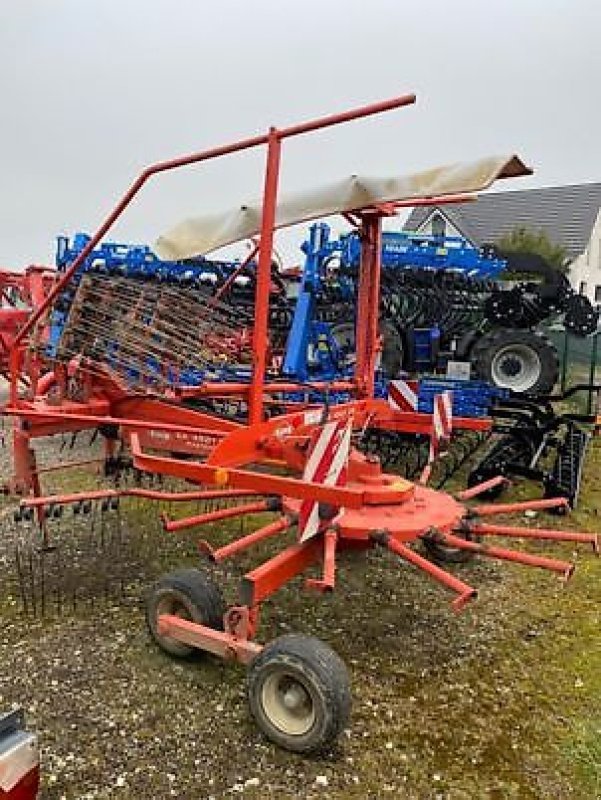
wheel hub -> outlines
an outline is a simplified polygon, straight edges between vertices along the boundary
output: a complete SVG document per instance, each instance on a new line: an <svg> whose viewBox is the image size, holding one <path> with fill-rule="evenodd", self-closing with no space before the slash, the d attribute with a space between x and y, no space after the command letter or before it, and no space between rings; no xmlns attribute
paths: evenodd
<svg viewBox="0 0 601 800"><path fill-rule="evenodd" d="M526 344L514 343L501 348L494 356L491 363L491 377L494 384L499 387L519 392L530 391L540 379L542 371L541 358L534 348Z"/></svg>
<svg viewBox="0 0 601 800"><path fill-rule="evenodd" d="M507 356L503 361L501 365L501 370L509 377L514 377L520 373L523 368L522 361L514 356Z"/></svg>
<svg viewBox="0 0 601 800"><path fill-rule="evenodd" d="M299 736L306 734L311 728L315 720L315 707L310 693L300 682L296 677L280 669L275 669L264 682L262 690L262 705L265 713L273 725L288 735Z"/></svg>
<svg viewBox="0 0 601 800"><path fill-rule="evenodd" d="M307 701L307 694L299 685L295 684L290 687L283 695L283 703L286 708L292 711L300 709Z"/></svg>

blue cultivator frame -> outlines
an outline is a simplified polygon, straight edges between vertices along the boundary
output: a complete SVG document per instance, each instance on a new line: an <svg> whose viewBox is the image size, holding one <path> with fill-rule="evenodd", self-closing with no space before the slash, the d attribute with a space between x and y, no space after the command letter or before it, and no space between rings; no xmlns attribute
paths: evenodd
<svg viewBox="0 0 601 800"><path fill-rule="evenodd" d="M310 227L309 237L301 246L306 258L282 371L286 377L307 380L312 378L329 379L344 377L341 366L352 351L352 347L342 345L332 334L330 325L316 319L316 304L324 289L324 280L331 264L336 261L339 277L336 288L338 298L352 302L356 291L354 275L360 261L361 243L356 231L332 240L330 227L325 223L316 223ZM384 232L382 236L382 266L384 271L420 269L449 272L485 281L497 278L507 265L507 261L497 257L492 248L475 248L465 239L458 237L438 237L405 232ZM415 342L416 351L431 350L438 337L436 328L429 328L415 333L421 340ZM423 361L430 363L431 359L427 354Z"/></svg>
<svg viewBox="0 0 601 800"><path fill-rule="evenodd" d="M352 375L353 343L340 342L332 333L332 324L317 318L316 305L324 290L326 276L331 263L336 261L338 278L335 286L338 299L353 304L356 290L355 270L359 263L361 243L356 231L334 239L327 223L314 223L309 230L309 236L301 248L306 257L296 300L288 299L294 309L281 371L284 378L310 384L311 380L328 381L344 380ZM228 261L199 258L179 262L161 260L148 245L107 242L90 253L84 262L81 275L89 270L109 275L163 283L212 287L221 286L239 274L242 263L239 259ZM507 264L489 249L475 249L463 238L425 236L403 232L385 232L383 236L382 261L384 268L390 270L419 268L450 271L473 278L489 280L499 275ZM456 413L468 412L474 416L483 416L491 401L485 386L462 384L456 387ZM246 381L250 379L250 368L225 366L208 374L191 369L180 372L177 379L194 387L208 379L212 381ZM53 358L63 331L78 281L76 280L53 311L47 353ZM57 240L56 264L59 271L64 271L87 245L91 237L84 233L76 233L72 240L62 235ZM415 350L420 352L431 349L436 338L436 329L425 329L415 333ZM302 397L315 402L323 402L323 395L308 386L284 399L292 402ZM386 396L387 381L384 375L378 375L376 396ZM332 393L329 401L334 403L348 401L349 393ZM422 403L425 409L431 407L431 393L425 384ZM251 260L245 267L250 273L256 266ZM249 279L242 274L236 280L243 283Z"/></svg>

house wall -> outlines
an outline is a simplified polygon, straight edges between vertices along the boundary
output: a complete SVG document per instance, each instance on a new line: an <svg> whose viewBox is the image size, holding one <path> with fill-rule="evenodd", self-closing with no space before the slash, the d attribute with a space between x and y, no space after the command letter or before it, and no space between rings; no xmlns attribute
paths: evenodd
<svg viewBox="0 0 601 800"><path fill-rule="evenodd" d="M589 242L585 251L572 262L569 273L569 279L575 291L586 295L592 302L601 304L601 210L600 210L593 228Z"/></svg>

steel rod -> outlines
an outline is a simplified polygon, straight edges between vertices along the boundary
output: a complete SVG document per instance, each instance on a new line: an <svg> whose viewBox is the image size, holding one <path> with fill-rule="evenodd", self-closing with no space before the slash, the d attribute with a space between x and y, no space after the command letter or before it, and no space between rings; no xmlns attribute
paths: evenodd
<svg viewBox="0 0 601 800"><path fill-rule="evenodd" d="M599 552L599 535L568 531L563 531L551 529L525 528L515 526L495 525L485 524L480 524L470 525L467 529L472 533L479 535L506 536L507 537L526 538L545 540L568 541L584 544L591 544L593 548L594 552Z"/></svg>
<svg viewBox="0 0 601 800"><path fill-rule="evenodd" d="M572 563L541 556L473 542L448 533L440 534L440 543L452 547L503 560L511 561L528 566L538 567L560 573L566 582L571 576L575 567Z"/></svg>
<svg viewBox="0 0 601 800"><path fill-rule="evenodd" d="M162 518L164 530L171 532L177 531L203 525L209 523L251 514L265 512L270 510L270 506L267 500L255 503L251 503L201 514L177 520L169 520L164 514Z"/></svg>
<svg viewBox="0 0 601 800"><path fill-rule="evenodd" d="M456 497L460 500L466 500L470 499L499 486L508 484L510 482L503 476L499 475L494 477L458 493Z"/></svg>
<svg viewBox="0 0 601 800"><path fill-rule="evenodd" d="M282 516L281 518L258 529L251 533L228 544L220 548L213 550L208 543L204 542L199 543L199 547L208 554L211 559L216 562L220 562L237 554L249 548L257 543L289 529L292 523L288 517Z"/></svg>
<svg viewBox="0 0 601 800"><path fill-rule="evenodd" d="M257 494L250 490L223 489L219 490L206 490L187 492L168 492L138 488L127 488L129 489L111 490L112 489L90 491L51 496L40 496L21 499L20 507L38 507L53 504L72 504L80 501L127 497L138 497L153 500L159 500L171 502L203 501L217 499L251 497Z"/></svg>
<svg viewBox="0 0 601 800"><path fill-rule="evenodd" d="M554 508L565 508L569 507L569 501L564 497L558 497L504 504L495 504L476 506L469 510L475 516L485 516L492 515L507 514L531 510L542 510Z"/></svg>
<svg viewBox="0 0 601 800"><path fill-rule="evenodd" d="M452 602L453 609L459 613L468 601L476 598L477 593L475 589L449 573L426 558L420 555L406 545L387 534L383 536L376 534L373 538L377 543L382 544L401 558L424 571L444 586L457 593L458 597Z"/></svg>

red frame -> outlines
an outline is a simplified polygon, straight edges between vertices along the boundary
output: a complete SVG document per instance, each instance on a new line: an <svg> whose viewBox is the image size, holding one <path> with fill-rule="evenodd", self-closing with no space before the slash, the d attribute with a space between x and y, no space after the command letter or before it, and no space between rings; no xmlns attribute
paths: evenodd
<svg viewBox="0 0 601 800"><path fill-rule="evenodd" d="M19 335L19 331L25 326L33 310L44 303L45 298L56 278L56 272L49 268L38 266L30 266L22 273L0 269L0 375L7 375L9 371L10 352ZM13 301L12 295L15 291L23 307L17 307Z"/></svg>
<svg viewBox="0 0 601 800"><path fill-rule="evenodd" d="M271 495L280 499L283 517L215 551L205 542L201 548L217 561L229 557L268 537L284 534L294 524L297 501L311 500L353 516L354 526L326 518L317 537L290 545L245 576L241 588L241 605L228 610L223 633L169 616L158 619L159 630L183 641L219 654L248 662L261 648L250 641L257 627L260 603L291 578L317 562L323 565L322 577L309 582L310 587L325 591L334 589L337 550L381 545L423 570L459 595L453 605L458 611L476 591L413 551L406 541L437 536L439 544L550 569L568 577L571 564L475 543L455 534L495 534L495 526L472 526L471 517L501 512L483 506L469 511L458 500L381 472L378 464L352 450L346 465L348 484L331 486L284 475L250 470L249 464L282 465L301 473L321 418L315 411L298 411L264 421L265 394L286 392L284 385L265 383L272 256L282 142L287 138L414 103L412 94L282 129L271 128L268 133L145 168L16 337L10 355L11 388L8 412L29 423L30 431L16 430L17 462L36 477L34 489L39 495L39 482L27 438L56 430L79 430L107 423L119 426L130 442L135 466L148 472L179 476L191 482L217 486L224 496ZM96 245L114 224L150 177L166 171L263 145L267 147L255 301L253 370L251 384L222 384L190 390L190 394L246 396L249 408L247 427L164 401L129 395L104 376L91 376L85 388L87 396L81 403L67 402L61 385L77 364L59 367L53 376L38 379L35 368L32 372L29 398L20 401L18 391L26 339ZM353 382L342 384L357 393L357 399L329 410L330 419L352 417L354 429L368 426L430 434L432 415L392 411L386 402L374 399L374 377L377 352L382 218L406 203L390 203L344 215L360 229L362 246L357 313L357 356ZM221 519L279 509L260 499L237 507L177 521L164 520L167 530L176 530ZM149 445L159 450L190 452L209 456L204 462L182 460L145 451ZM557 499L500 507L503 512L562 505ZM545 537L597 543L595 536L545 532ZM59 403L55 408L38 395L55 381ZM41 520L45 503L68 502L60 497L23 502L37 508ZM489 420L459 420L459 426L486 430ZM79 494L83 498L113 496L130 492ZM430 524L425 525L423 508L429 509L431 504ZM404 529L394 519L405 514ZM188 498L203 496L203 491L183 495ZM412 528L406 514L419 520ZM387 519L392 533L380 526ZM465 499L485 489L477 487ZM509 535L520 536L519 528Z"/></svg>

